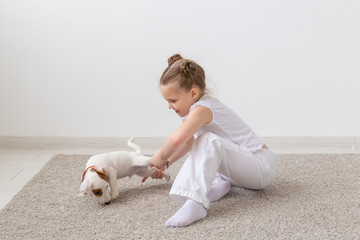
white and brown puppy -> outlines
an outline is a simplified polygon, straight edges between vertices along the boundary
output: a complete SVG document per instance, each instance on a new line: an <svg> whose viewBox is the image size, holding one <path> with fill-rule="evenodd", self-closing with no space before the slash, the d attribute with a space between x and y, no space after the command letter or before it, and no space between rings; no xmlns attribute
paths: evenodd
<svg viewBox="0 0 360 240"><path fill-rule="evenodd" d="M82 181L80 187L80 192L79 196L95 196L99 204L110 204L110 201L116 199L119 194L117 183L117 180L125 177L130 177L134 174L143 177L148 177L152 175L157 168L149 166L151 157L145 156L141 153L141 148L132 142L134 138L134 136L128 140L128 146L133 148L136 152L119 151L101 154L92 156L88 161L82 177ZM170 177L164 173L165 180L169 181Z"/></svg>

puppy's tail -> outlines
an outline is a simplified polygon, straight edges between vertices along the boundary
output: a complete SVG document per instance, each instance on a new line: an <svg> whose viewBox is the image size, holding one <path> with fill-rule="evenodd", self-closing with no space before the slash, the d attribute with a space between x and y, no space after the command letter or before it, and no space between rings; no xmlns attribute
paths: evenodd
<svg viewBox="0 0 360 240"><path fill-rule="evenodd" d="M132 137L128 140L127 145L135 150L138 154L142 154L141 148L137 145L134 143L133 144L133 140L136 138L134 137Z"/></svg>

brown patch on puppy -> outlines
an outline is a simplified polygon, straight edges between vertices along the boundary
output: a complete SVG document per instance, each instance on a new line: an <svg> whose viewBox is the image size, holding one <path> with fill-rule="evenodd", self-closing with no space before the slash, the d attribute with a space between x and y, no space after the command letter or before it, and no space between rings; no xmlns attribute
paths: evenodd
<svg viewBox="0 0 360 240"><path fill-rule="evenodd" d="M91 168L97 173L99 177L106 181L108 181L107 178L105 170L103 171L98 168L95 166Z"/></svg>
<svg viewBox="0 0 360 240"><path fill-rule="evenodd" d="M101 189L95 189L91 191L93 192L95 196L99 197L102 196L103 193Z"/></svg>

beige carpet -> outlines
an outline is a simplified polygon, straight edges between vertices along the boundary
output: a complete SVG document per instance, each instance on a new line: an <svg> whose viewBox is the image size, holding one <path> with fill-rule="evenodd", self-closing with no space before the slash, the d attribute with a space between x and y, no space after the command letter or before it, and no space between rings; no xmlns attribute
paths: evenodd
<svg viewBox="0 0 360 240"><path fill-rule="evenodd" d="M92 199L85 199L77 197L81 176L86 162L89 156L79 155L57 155L26 185L0 213L0 239L7 239L360 239L360 155L318 155L279 155L279 172L273 184L260 191L254 191L236 188L232 188L231 192L219 201L211 204L207 218L185 228L165 228L164 223L179 207L168 196L171 185L164 180L149 180L142 184L140 177L119 180L120 188L120 198L107 206L100 206ZM180 162L168 169L173 178L181 166Z"/></svg>

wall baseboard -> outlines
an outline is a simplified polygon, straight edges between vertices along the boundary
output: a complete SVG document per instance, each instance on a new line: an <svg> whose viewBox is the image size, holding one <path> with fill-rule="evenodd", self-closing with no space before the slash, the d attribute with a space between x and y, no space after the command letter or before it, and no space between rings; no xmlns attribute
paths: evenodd
<svg viewBox="0 0 360 240"><path fill-rule="evenodd" d="M4 150L19 149L29 149L34 150L43 149L76 148L91 148L95 149L100 148L119 149L126 149L129 137L42 137L0 136L0 149ZM306 137L302 136L296 137L289 137L279 136L277 137L262 137L263 141L273 150L279 152L339 152L350 153L360 151L360 137ZM164 137L136 137L134 142L144 149L157 149L161 147L166 138Z"/></svg>

